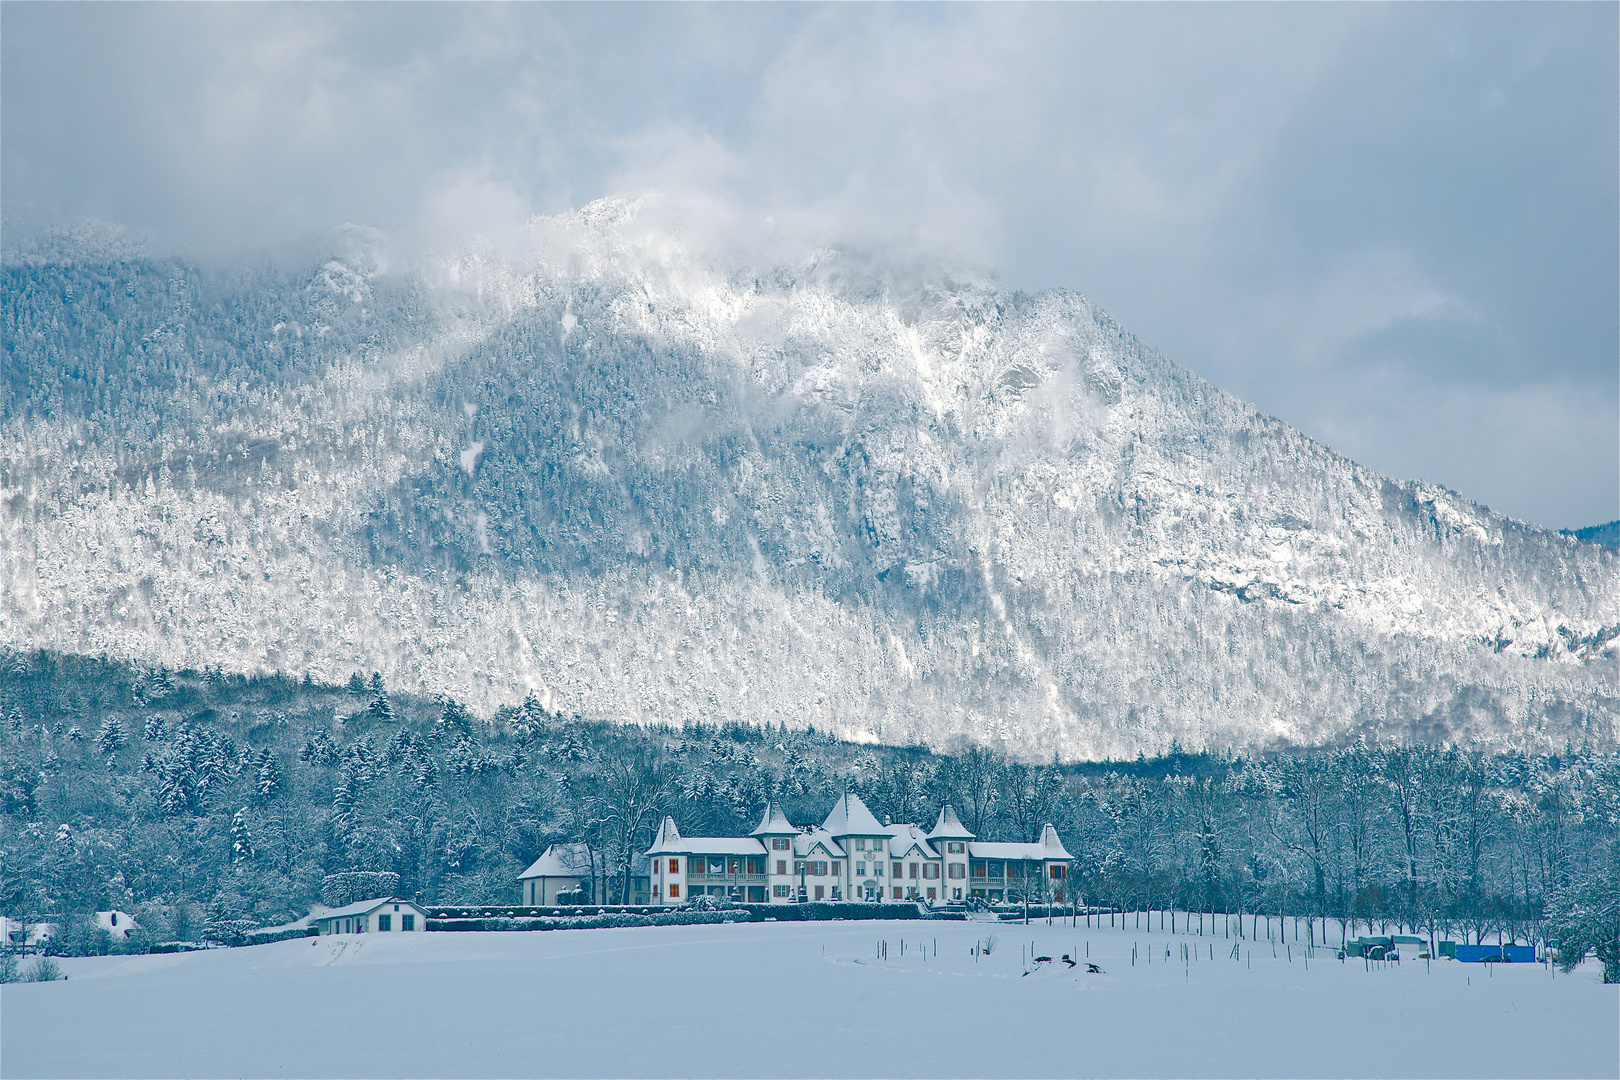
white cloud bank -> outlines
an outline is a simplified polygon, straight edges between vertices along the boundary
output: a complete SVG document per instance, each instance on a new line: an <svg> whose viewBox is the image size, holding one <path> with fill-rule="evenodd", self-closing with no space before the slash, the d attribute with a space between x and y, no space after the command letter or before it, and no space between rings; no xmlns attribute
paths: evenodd
<svg viewBox="0 0 1620 1080"><path fill-rule="evenodd" d="M997 269L1013 286L1080 288L1180 361L1373 467L1446 483L1505 512L1563 527L1620 517L1620 422L1616 10L1612 5L1160 5L1054 6L689 6L7 5L0 132L6 215L96 216L151 232L159 243L221 258L352 220L386 228L400 244L482 234L498 249L523 243L522 220L622 190L659 189L690 241L766 259L827 241L862 245L898 260L926 253Z"/></svg>

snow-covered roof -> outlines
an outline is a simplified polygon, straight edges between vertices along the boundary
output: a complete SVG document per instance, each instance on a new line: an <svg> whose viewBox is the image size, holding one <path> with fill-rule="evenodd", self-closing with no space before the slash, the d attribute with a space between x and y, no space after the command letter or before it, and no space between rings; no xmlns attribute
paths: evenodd
<svg viewBox="0 0 1620 1080"><path fill-rule="evenodd" d="M653 844L647 854L654 854L667 850L684 850L679 847L682 838L672 816L666 815L661 823Z"/></svg>
<svg viewBox="0 0 1620 1080"><path fill-rule="evenodd" d="M801 858L809 856L818 845L824 848L831 858L844 858L847 854L831 833L824 828L818 827L807 833L800 833L794 839L794 855Z"/></svg>
<svg viewBox="0 0 1620 1080"><path fill-rule="evenodd" d="M994 842L974 841L969 844L969 854L976 858L1012 860L1026 860L1039 859L1044 857L1038 844L1014 842Z"/></svg>
<svg viewBox="0 0 1620 1080"><path fill-rule="evenodd" d="M318 920L323 920L366 915L387 904L406 904L418 911L423 910L413 902L396 897L385 897L360 901L335 909L329 910L318 916Z"/></svg>
<svg viewBox="0 0 1620 1080"><path fill-rule="evenodd" d="M969 854L977 858L1024 860L1051 860L1066 861L1073 858L1063 846L1054 828L1049 824L1043 827L1041 840L1033 843L1017 843L972 841L969 845Z"/></svg>
<svg viewBox="0 0 1620 1080"><path fill-rule="evenodd" d="M592 872L592 852L586 843L552 844L532 865L521 874L519 880L541 877L574 877L589 876Z"/></svg>
<svg viewBox="0 0 1620 1080"><path fill-rule="evenodd" d="M774 836L795 835L798 831L785 817L776 802L770 802L759 825L750 835L755 836Z"/></svg>
<svg viewBox="0 0 1620 1080"><path fill-rule="evenodd" d="M937 852L929 845L927 836L914 824L889 825L888 830L891 835L889 846L890 856L896 858L903 857L915 846L925 858L937 858Z"/></svg>
<svg viewBox="0 0 1620 1080"><path fill-rule="evenodd" d="M647 857L668 853L712 854L723 855L739 854L744 855L757 855L765 853L765 846L754 838L703 837L683 838L671 817L665 816L653 845L646 853Z"/></svg>
<svg viewBox="0 0 1620 1080"><path fill-rule="evenodd" d="M935 825L928 835L930 840L943 838L962 839L972 839L975 834L967 830L958 818L954 809L950 804L946 804L941 810Z"/></svg>
<svg viewBox="0 0 1620 1080"><path fill-rule="evenodd" d="M113 936L127 938L130 931L139 925L128 913L114 909L94 912L94 918L98 926L110 932Z"/></svg>
<svg viewBox="0 0 1620 1080"><path fill-rule="evenodd" d="M887 835L887 829L878 822L858 796L846 792L836 803L821 827L834 837L855 836L872 836L883 837Z"/></svg>
<svg viewBox="0 0 1620 1080"><path fill-rule="evenodd" d="M682 852L700 855L706 854L721 855L759 855L765 853L766 847L759 841L751 837L736 838L722 837L691 837L680 840L678 846L667 846L660 850L664 852Z"/></svg>

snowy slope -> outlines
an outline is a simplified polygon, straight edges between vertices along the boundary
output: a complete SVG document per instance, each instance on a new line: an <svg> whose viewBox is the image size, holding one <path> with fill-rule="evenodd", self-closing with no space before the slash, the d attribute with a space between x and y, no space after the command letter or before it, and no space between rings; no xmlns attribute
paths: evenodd
<svg viewBox="0 0 1620 1080"><path fill-rule="evenodd" d="M395 687L454 694L488 710L534 692L556 710L630 719L812 723L858 737L943 743L963 735L1041 757L1325 742L1359 734L1528 745L1616 739L1620 585L1616 552L1496 515L1438 486L1391 481L1356 465L1172 364L1075 293L1018 294L935 271L876 271L848 253L817 252L794 266L748 271L699 258L674 234L643 225L639 201L613 200L533 225L537 256L515 264L476 251L441 264L430 279L385 275L362 237L287 294L238 288L211 316L193 286L175 285L104 333L59 347L91 403L78 411L12 404L0 453L0 642L191 666L308 671L327 679L380 669ZM45 354L78 314L71 297L13 324L8 348ZM135 354L169 387L127 407L112 383ZM9 268L13 281L37 287L45 270Z"/></svg>
<svg viewBox="0 0 1620 1080"><path fill-rule="evenodd" d="M344 936L206 953L61 961L69 981L0 988L0 1075L33 1077L254 1076L1244 1076L1613 1077L1620 1066L1620 1012L1593 963L1557 979L1540 964L1504 967L1414 962L1375 970L1301 952L1244 942L1237 961L1228 939L1065 926L892 922L775 924L527 933ZM1106 974L1090 975L1055 963L1023 976L1030 943L1038 955L1087 954ZM992 933L1000 940L993 954L974 958L972 944Z"/></svg>

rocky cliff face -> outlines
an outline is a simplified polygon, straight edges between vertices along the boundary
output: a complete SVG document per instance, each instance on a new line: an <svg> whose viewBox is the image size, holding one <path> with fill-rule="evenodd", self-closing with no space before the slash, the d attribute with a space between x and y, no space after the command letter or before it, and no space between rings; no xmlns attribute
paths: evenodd
<svg viewBox="0 0 1620 1080"><path fill-rule="evenodd" d="M1375 475L1174 365L1075 293L1012 294L987 281L871 269L842 253L819 253L792 267L742 271L698 259L673 236L640 226L635 201L610 201L533 226L538 256L518 265L473 252L421 273L384 273L362 233L311 273L262 269L213 279L179 263L45 254L6 266L6 399L0 459L0 641L182 666L306 672L329 680L378 669L394 685L455 695L485 709L534 693L556 710L637 721L786 721L889 742L981 739L1026 755L1132 755L1169 746L1246 748L1379 737L1613 746L1620 714L1620 568L1615 551L1493 514L1445 489Z"/></svg>

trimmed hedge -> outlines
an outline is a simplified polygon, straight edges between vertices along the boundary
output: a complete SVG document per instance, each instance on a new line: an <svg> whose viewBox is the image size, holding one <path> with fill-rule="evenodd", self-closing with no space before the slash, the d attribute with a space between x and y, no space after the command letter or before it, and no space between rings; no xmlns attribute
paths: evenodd
<svg viewBox="0 0 1620 1080"><path fill-rule="evenodd" d="M916 920L925 917L917 903L809 902L794 904L751 904L742 906L750 913L753 922L771 918L780 921L891 920Z"/></svg>
<svg viewBox="0 0 1620 1080"><path fill-rule="evenodd" d="M294 928L280 931L264 933L249 932L241 937L232 939L228 942L232 947L264 944L307 937L315 937L319 935L318 927L311 926L302 928Z"/></svg>
<svg viewBox="0 0 1620 1080"><path fill-rule="evenodd" d="M595 914L544 915L536 916L499 914L487 916L486 912L521 911L556 911L560 909L506 909L496 908L432 909L425 928L430 931L532 931L674 925L690 925L764 921L917 920L924 918L962 919L961 913L925 913L914 903L863 903L853 904L824 902L799 904L751 904L716 910L697 910L686 908L666 908L621 910L611 909ZM443 911L478 912L477 917L432 917Z"/></svg>
<svg viewBox="0 0 1620 1080"><path fill-rule="evenodd" d="M660 914L672 909L666 906L638 905L581 905L525 906L484 905L472 906L424 906L428 919L527 918L579 917L612 914Z"/></svg>
<svg viewBox="0 0 1620 1080"><path fill-rule="evenodd" d="M596 905L572 905L539 907L484 905L463 907L426 907L429 922L449 922L528 921L543 919L549 924L561 921L571 924L583 919L628 916L661 917L672 914L692 914L702 910L689 907ZM873 920L907 920L944 917L942 912L926 913L914 902L880 903L809 902L794 904L736 904L706 912L728 911L746 913L746 921L760 921L769 918L781 921ZM655 923L624 922L598 925L659 925Z"/></svg>
<svg viewBox="0 0 1620 1080"><path fill-rule="evenodd" d="M153 954L168 953L176 953L208 950L223 947L219 942L175 941L154 943L149 950Z"/></svg>
<svg viewBox="0 0 1620 1080"><path fill-rule="evenodd" d="M532 918L511 918L503 917L483 918L427 919L426 930L444 932L533 931L680 925L694 925L749 921L749 913L736 910L714 911L687 911L676 909L654 914L616 912L591 916Z"/></svg>

